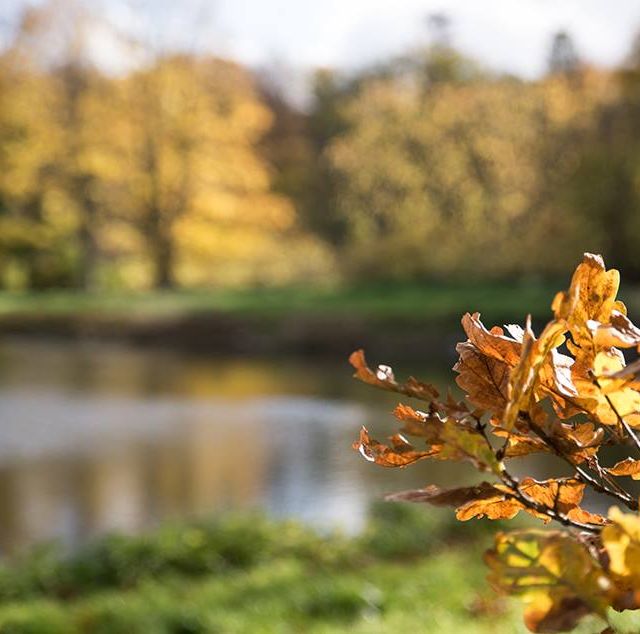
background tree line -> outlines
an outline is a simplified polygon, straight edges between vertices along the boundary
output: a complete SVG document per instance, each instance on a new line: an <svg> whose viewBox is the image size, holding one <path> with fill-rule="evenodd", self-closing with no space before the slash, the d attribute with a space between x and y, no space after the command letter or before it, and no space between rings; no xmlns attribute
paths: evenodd
<svg viewBox="0 0 640 634"><path fill-rule="evenodd" d="M324 69L314 73L312 98L307 108L296 108L269 77L198 51L149 51L140 42L122 39L120 44L140 61L121 72L108 71L90 57L92 42L106 25L82 3L53 0L25 11L0 55L0 287L21 289L74 288L167 288L177 286L247 286L343 280L451 279L457 277L495 278L561 275L584 250L602 252L611 263L640 278L640 261L634 248L640 233L640 47L635 44L622 68L604 71L582 64L568 35L560 32L551 43L548 75L534 82L497 74L455 51L446 32L446 20L435 18L431 45L350 75Z"/></svg>

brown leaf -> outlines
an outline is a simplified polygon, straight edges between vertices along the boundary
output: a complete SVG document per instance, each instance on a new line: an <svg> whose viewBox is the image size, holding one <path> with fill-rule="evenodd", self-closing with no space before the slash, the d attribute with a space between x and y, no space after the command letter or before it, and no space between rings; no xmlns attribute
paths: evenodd
<svg viewBox="0 0 640 634"><path fill-rule="evenodd" d="M557 445L575 464L579 464L595 455L604 440L604 429L595 427L593 423L580 423L572 424L556 422L556 424L550 427L550 433Z"/></svg>
<svg viewBox="0 0 640 634"><path fill-rule="evenodd" d="M441 441L441 436L443 425L443 420L439 417L437 413L426 413L415 410L409 406L404 404L398 404L394 410L394 414L397 419L405 423L400 431L405 434L417 437L424 438L428 444L439 444Z"/></svg>
<svg viewBox="0 0 640 634"><path fill-rule="evenodd" d="M386 499L394 501L400 500L421 503L427 503L437 506L456 506L456 517L463 522L473 518L504 519L511 519L523 510L545 521L550 521L547 516L529 508L518 499L514 490L502 484L493 484L484 482L475 486L444 490L434 485L422 489L405 491L390 495ZM539 482L527 477L518 488L523 494L538 504L565 514L575 521L599 525L606 523L605 518L579 508L578 505L582 498L585 485L574 480L551 480Z"/></svg>
<svg viewBox="0 0 640 634"><path fill-rule="evenodd" d="M467 312L462 319L462 325L470 343L474 345L482 354L502 362L511 367L515 366L519 362L522 344L514 339L505 336L503 331L500 327L496 326L489 331L482 323L480 319L480 314L476 312L472 315Z"/></svg>
<svg viewBox="0 0 640 634"><path fill-rule="evenodd" d="M613 467L604 470L615 476L631 476L635 480L640 480L640 460L635 460L631 458L627 458L615 464Z"/></svg>
<svg viewBox="0 0 640 634"><path fill-rule="evenodd" d="M509 493L487 482L484 482L476 486L443 490L433 484L423 489L400 492L387 497L388 500L397 501L408 501L420 503L428 503L435 506L451 506L456 507L456 518L464 522L475 517L481 518L486 517L493 520L500 519L511 519L523 508L521 503L511 497Z"/></svg>
<svg viewBox="0 0 640 634"><path fill-rule="evenodd" d="M540 439L531 437L513 430L510 431L500 427L493 427L492 431L494 435L506 439L507 443L505 453L505 457L509 458L520 457L536 453L547 453L552 450Z"/></svg>
<svg viewBox="0 0 640 634"><path fill-rule="evenodd" d="M574 479L551 479L543 481L537 481L532 478L526 478L522 480L519 488L528 497L539 503L551 509L556 508L562 512L578 505L582 499L584 491L585 484Z"/></svg>
<svg viewBox="0 0 640 634"><path fill-rule="evenodd" d="M487 482L482 482L481 484L468 487L461 487L453 489L442 489L435 485L430 485L422 489L402 491L386 496L385 499L389 501L408 501L418 503L428 503L434 506L449 506L458 507L470 501L488 499L497 495L502 496L504 493L496 489L494 485Z"/></svg>
<svg viewBox="0 0 640 634"><path fill-rule="evenodd" d="M440 459L463 461L469 461L479 470L499 473L499 463L492 448L483 435L454 419L448 418L444 422L440 438L441 448L436 457Z"/></svg>
<svg viewBox="0 0 640 634"><path fill-rule="evenodd" d="M467 397L475 406L497 414L501 414L506 404L509 379L510 367L504 362L483 354L476 346L469 342L457 344L456 349L460 356L459 360L453 368L458 374L455 381L466 393Z"/></svg>
<svg viewBox="0 0 640 634"><path fill-rule="evenodd" d="M625 513L613 506L609 511L610 524L603 529L601 537L609 559L609 569L617 583L622 589L633 590L637 595L640 588L640 518L637 513Z"/></svg>
<svg viewBox="0 0 640 634"><path fill-rule="evenodd" d="M395 435L390 438L391 442L391 446L385 445L370 437L366 428L362 426L359 440L353 443L353 448L359 452L365 459L385 467L405 467L419 460L430 457L438 453L439 448L435 448L425 451L418 450L400 435Z"/></svg>
<svg viewBox="0 0 640 634"><path fill-rule="evenodd" d="M349 358L349 361L356 370L354 377L366 383L386 390L401 393L419 399L430 402L437 398L439 394L435 387L411 377L403 385L397 382L391 367L384 365L379 365L375 373L368 366L365 358L364 351L361 349L352 353Z"/></svg>

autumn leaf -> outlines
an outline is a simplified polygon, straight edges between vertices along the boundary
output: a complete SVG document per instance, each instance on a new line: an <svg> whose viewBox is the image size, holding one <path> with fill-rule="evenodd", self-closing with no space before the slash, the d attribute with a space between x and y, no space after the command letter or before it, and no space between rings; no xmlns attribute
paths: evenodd
<svg viewBox="0 0 640 634"><path fill-rule="evenodd" d="M474 517L486 517L493 520L502 519L512 519L522 508L522 504L493 484L484 482L475 486L444 490L434 485L421 489L401 492L385 497L391 501L406 501L420 503L426 503L436 506L451 506L456 507L456 517L463 522Z"/></svg>
<svg viewBox="0 0 640 634"><path fill-rule="evenodd" d="M551 448L538 438L534 438L516 431L509 430L499 427L494 427L491 432L497 436L505 439L506 445L504 452L505 457L510 458L521 457L535 453L546 453L551 452Z"/></svg>
<svg viewBox="0 0 640 634"><path fill-rule="evenodd" d="M440 459L456 460L460 461L465 460L471 462L479 470L500 473L500 465L491 446L487 442L483 435L464 426L454 419L449 418L444 422L441 434L441 448L436 456Z"/></svg>
<svg viewBox="0 0 640 634"><path fill-rule="evenodd" d="M400 431L404 434L422 438L429 444L440 444L443 425L444 422L438 413L431 412L427 413L416 410L405 404L398 404L394 410L394 414L398 420L402 421L404 424Z"/></svg>
<svg viewBox="0 0 640 634"><path fill-rule="evenodd" d="M549 394L566 406L566 399L577 397L577 392L571 380L571 367L573 360L554 349L563 341L564 322L552 322L537 341L529 325L523 330L512 325L507 328L518 337L510 338L504 335L504 331L497 326L488 331L482 323L478 313L471 315L467 313L461 320L469 341L458 344L457 349L460 359L453 369L458 373L456 381L473 404L506 419L502 424L509 429L514 426L521 407L526 410L528 399L538 400Z"/></svg>
<svg viewBox="0 0 640 634"><path fill-rule="evenodd" d="M457 344L456 349L460 356L459 360L453 368L458 374L455 381L465 392L469 400L476 406L496 414L501 414L506 404L510 371L510 367L503 361L482 354L478 348L469 342Z"/></svg>
<svg viewBox="0 0 640 634"><path fill-rule="evenodd" d="M592 349L593 343L592 334L588 326L588 322L593 321L605 324L610 322L613 310L623 315L627 313L624 304L616 299L620 278L618 271L614 269L607 271L601 256L586 253L581 264L577 268L572 278L569 291L557 293L552 304L552 309L557 319L562 319L566 321L572 336L575 346L585 354ZM572 352L576 352L575 347Z"/></svg>
<svg viewBox="0 0 640 634"><path fill-rule="evenodd" d="M604 571L583 545L566 532L529 530L497 534L495 548L486 553L485 560L490 569L489 582L499 591L522 597L525 603L525 624L531 632L559 632L571 630L586 615L592 613L605 617L610 598L609 592L611 584Z"/></svg>
<svg viewBox="0 0 640 634"><path fill-rule="evenodd" d="M593 361L592 378L576 381L576 385L585 395L590 394L596 402L595 407L592 407L592 412L601 423L609 425L618 425L620 416L632 427L640 427L640 393L631 385L628 379L611 377L618 374L625 366L624 356L614 349L607 351L598 352Z"/></svg>
<svg viewBox="0 0 640 634"><path fill-rule="evenodd" d="M365 358L364 351L360 349L352 353L349 358L349 361L356 370L354 377L368 384L390 391L396 392L419 399L430 402L438 397L439 393L434 386L422 382L410 376L406 383L400 385L396 380L393 371L389 366L383 365L379 365L375 373L368 366Z"/></svg>
<svg viewBox="0 0 640 634"><path fill-rule="evenodd" d="M625 587L632 588L640 596L640 516L636 513L624 513L616 507L612 507L609 512L610 524L603 529L601 538L609 559L609 569Z"/></svg>
<svg viewBox="0 0 640 634"><path fill-rule="evenodd" d="M429 450L423 451L418 450L399 434L395 435L390 438L391 442L391 446L385 445L370 437L366 428L362 427L359 440L353 443L353 448L359 452L365 459L385 467L405 467L419 460L430 457L438 453L439 448L434 448Z"/></svg>
<svg viewBox="0 0 640 634"><path fill-rule="evenodd" d="M522 343L516 339L505 336L502 328L495 326L491 330L487 330L480 319L480 314L476 312L472 315L467 312L462 319L462 325L470 343L484 355L502 362L510 367L516 366L520 358Z"/></svg>
<svg viewBox="0 0 640 634"><path fill-rule="evenodd" d="M388 446L370 438L366 428L362 428L359 440L352 446L368 460L387 467L403 467L425 458L435 457L441 460L469 461L479 470L498 472L499 463L491 447L483 435L463 421L450 417L442 418L435 414L429 416L404 405L399 405L395 411L397 417L406 423L403 433L422 438L431 448L424 451L417 449L400 433L391 437L392 445Z"/></svg>
<svg viewBox="0 0 640 634"><path fill-rule="evenodd" d="M602 323L591 320L587 322L587 327L590 329L596 349L600 349L614 347L628 348L640 345L640 330L629 319L626 315L616 310L612 310L609 323Z"/></svg>
<svg viewBox="0 0 640 634"><path fill-rule="evenodd" d="M550 426L550 433L557 447L568 456L569 456L574 464L578 464L595 456L598 450L604 441L605 433L603 428L597 427L592 422L578 423L573 424L557 422Z"/></svg>
<svg viewBox="0 0 640 634"><path fill-rule="evenodd" d="M640 480L640 460L635 460L631 458L627 458L615 464L613 467L605 469L609 474L616 476L631 476L635 480Z"/></svg>
<svg viewBox="0 0 640 634"><path fill-rule="evenodd" d="M499 483L495 484L484 482L476 486L451 489L444 489L431 485L423 489L405 491L388 496L387 500L426 503L437 506L455 506L457 519L464 521L474 518L503 519L512 519L522 510L546 522L550 521L550 517L528 505L520 496L524 496L539 506L562 514L577 522L599 525L606 522L605 518L585 511L578 506L582 499L585 485L573 479L561 480L536 481L532 478L526 478L518 486L519 494L512 488Z"/></svg>
<svg viewBox="0 0 640 634"><path fill-rule="evenodd" d="M537 340L532 331L529 317L525 328L520 360L510 375L507 404L500 425L509 430L513 428L521 411L528 411L535 401L534 390L539 379L540 372L551 352L561 341L566 328L564 322L551 321L545 328Z"/></svg>

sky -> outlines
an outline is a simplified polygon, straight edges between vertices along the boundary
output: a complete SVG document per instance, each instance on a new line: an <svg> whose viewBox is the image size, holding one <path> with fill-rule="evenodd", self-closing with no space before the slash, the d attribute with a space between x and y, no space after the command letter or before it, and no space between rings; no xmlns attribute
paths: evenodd
<svg viewBox="0 0 640 634"><path fill-rule="evenodd" d="M426 16L433 13L444 13L450 17L453 43L464 52L471 54L495 69L533 78L545 70L551 35L564 28L574 37L579 53L586 59L601 65L614 65L623 59L640 24L640 0L326 0L322 2L306 0L218 0L215 15L223 50L246 63L258 65L274 59L295 67L333 66L358 67L429 41Z"/></svg>
<svg viewBox="0 0 640 634"><path fill-rule="evenodd" d="M477 58L493 69L532 78L544 72L552 34L565 29L573 36L579 54L586 60L604 66L618 64L628 52L632 38L640 28L640 0L322 0L118 0L83 0L93 6L101 5L113 21L126 28L154 24L160 40L167 42L175 39L197 47L206 47L254 67L279 65L300 73L318 66L358 68L429 42L428 16L436 12L450 17L452 42L457 48ZM29 0L0 0L0 19L15 16ZM106 41L97 43L101 57L107 60L117 54Z"/></svg>

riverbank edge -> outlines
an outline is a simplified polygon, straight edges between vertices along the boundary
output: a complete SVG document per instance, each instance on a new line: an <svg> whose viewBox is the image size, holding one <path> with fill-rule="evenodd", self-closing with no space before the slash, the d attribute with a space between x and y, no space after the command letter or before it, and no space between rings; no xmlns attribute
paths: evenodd
<svg viewBox="0 0 640 634"><path fill-rule="evenodd" d="M363 348L375 359L422 361L433 359L441 361L455 358L455 345L466 338L460 324L460 316L418 319L369 317L365 315L292 313L285 316L200 312L166 316L126 316L122 315L13 313L0 316L0 338L13 337L67 341L94 341L120 343L134 346L170 349L192 354L223 356L295 357L325 359L341 359L357 348ZM507 317L502 319L487 319L486 326L514 321Z"/></svg>

